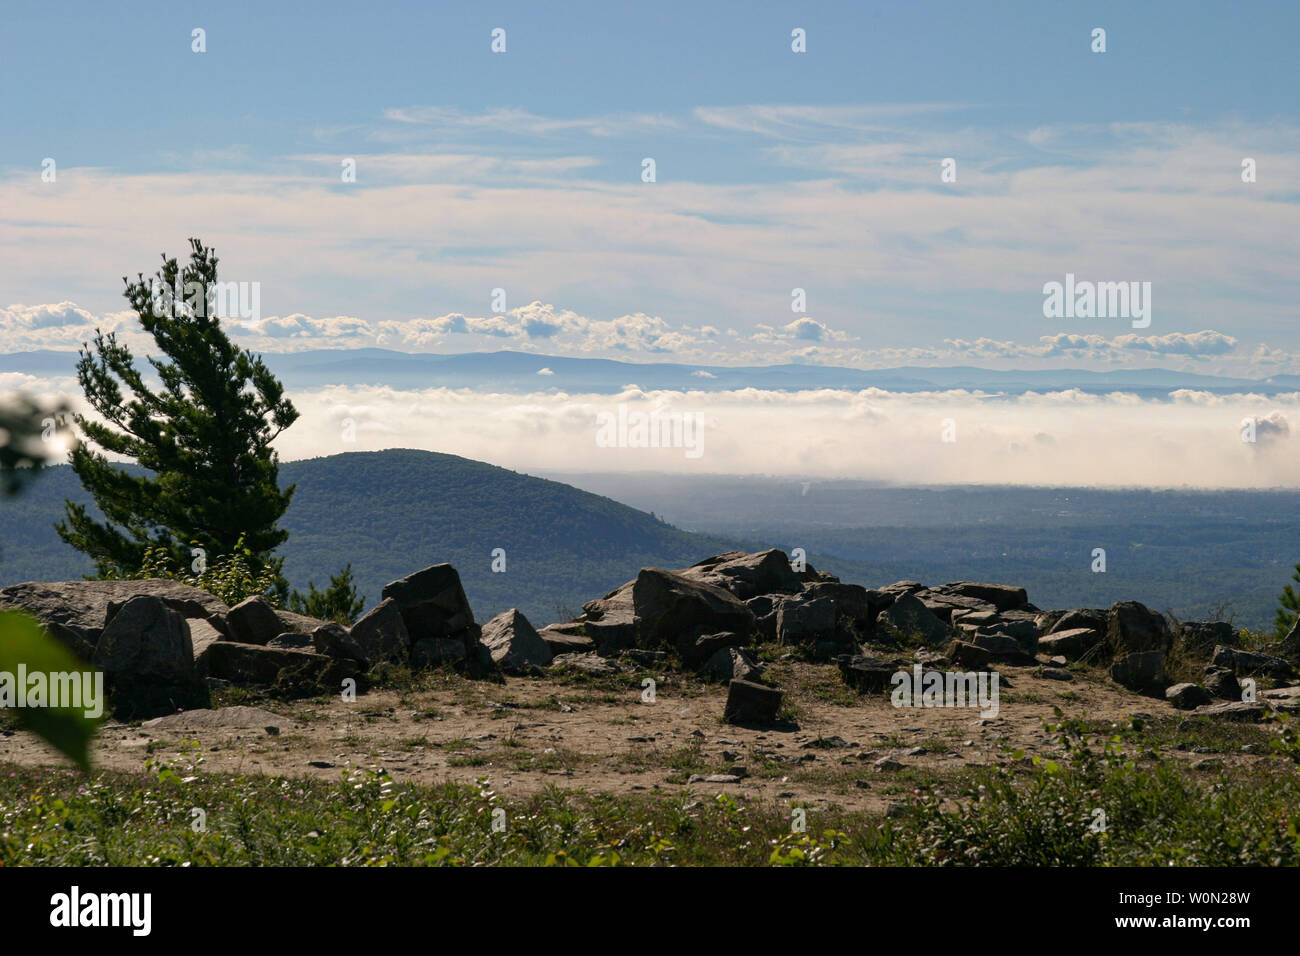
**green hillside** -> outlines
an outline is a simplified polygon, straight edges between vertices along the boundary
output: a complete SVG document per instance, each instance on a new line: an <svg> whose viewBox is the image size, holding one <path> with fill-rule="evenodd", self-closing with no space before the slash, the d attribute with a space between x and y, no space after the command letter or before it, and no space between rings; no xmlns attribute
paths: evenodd
<svg viewBox="0 0 1300 956"><path fill-rule="evenodd" d="M685 566L734 545L720 539L680 531L643 512L563 484L455 456L412 450L392 450L375 453L352 453L287 463L281 466L281 481L298 486L283 524L290 531L284 572L294 586L305 589L308 579L325 586L329 575L349 561L370 608L386 582L430 564L447 561L457 566L478 619L518 605L538 626L557 619L557 605L574 610L634 576L642 565ZM63 499L89 501L69 467L52 468L23 495L0 503L0 583L77 578L91 570L90 564L58 538L51 525L61 515ZM505 549L506 572L492 572L492 551Z"/></svg>

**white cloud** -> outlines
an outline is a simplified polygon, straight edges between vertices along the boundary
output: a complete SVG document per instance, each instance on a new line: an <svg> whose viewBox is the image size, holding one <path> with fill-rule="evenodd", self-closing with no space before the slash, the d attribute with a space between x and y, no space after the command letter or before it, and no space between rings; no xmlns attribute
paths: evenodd
<svg viewBox="0 0 1300 956"><path fill-rule="evenodd" d="M525 346L572 340L576 354L638 354L723 364L759 360L783 342L793 360L850 364L965 360L1215 361L1215 371L1299 370L1290 355L1300 347L1290 289L1300 248L1300 210L1290 185L1300 178L1300 130L1293 124L1067 124L971 139L963 129L958 184L939 184L937 162L950 149L917 115L940 117L938 104L873 106L799 104L704 108L686 117L557 118L516 111L397 110L370 132L420 130L437 142L445 129L554 136L554 151L506 140L358 156L359 182L339 185L336 157L323 152L221 173L142 174L63 165L56 187L15 168L0 178L0 200L14 232L0 268L0 283L16 301L67 304L100 315L120 306L118 278L184 246L176 222L205 222L229 278L260 281L267 315L359 317L364 326L336 329L286 321L265 326L263 341L380 341L392 347L439 348L448 336L475 335ZM654 128L663 120L684 136L730 137L749 150L749 130L769 138L773 149L802 150L792 179L693 183L681 168L649 188L634 175L607 178L569 142L574 131ZM1125 323L1043 321L1040 288L1068 271L1102 280L1152 281L1156 305L1151 329L1127 339ZM57 311L0 321L7 348L80 345L78 315ZM784 326L779 316L792 285L818 290L816 325ZM498 285L539 311L475 317L475 308ZM1240 183L1235 143L1248 143L1262 170L1258 184ZM432 316L422 328L410 316Z"/></svg>
<svg viewBox="0 0 1300 956"><path fill-rule="evenodd" d="M1300 444L1289 436L1286 417L1300 414L1300 394L1280 397L1220 396L1214 406L1064 392L1007 399L959 390L918 394L821 390L791 393L752 390L664 392L629 387L618 395L549 394L509 395L442 389L408 392L382 388L332 388L292 395L304 418L277 443L288 458L395 447L421 447L531 471L654 471L866 478L902 482L1110 486L1289 487L1300 485ZM621 401L638 409L697 413L705 421L701 459L687 459L681 449L601 448L595 442L597 412L615 410ZM1249 415L1260 419L1258 442L1251 446L1240 441L1240 421ZM355 444L342 443L339 422L348 416L358 422ZM941 442L941 422L950 417L957 423L957 443Z"/></svg>

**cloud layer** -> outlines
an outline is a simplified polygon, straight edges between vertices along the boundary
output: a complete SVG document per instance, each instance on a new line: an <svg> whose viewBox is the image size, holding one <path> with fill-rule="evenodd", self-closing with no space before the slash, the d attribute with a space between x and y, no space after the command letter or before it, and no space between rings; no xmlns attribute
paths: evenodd
<svg viewBox="0 0 1300 956"><path fill-rule="evenodd" d="M637 113L559 119L501 107L475 113L414 104L386 109L369 125L320 131L318 152L213 165L175 174L60 165L56 183L42 183L35 169L8 168L0 176L0 199L11 227L0 258L0 281L14 303L57 303L106 316L121 307L117 277L151 267L162 248L175 255L195 230L220 251L225 278L261 283L264 342L380 342L402 348L431 348L458 341L560 342L576 354L637 353L735 364L783 350L801 360L857 364L855 353L925 362L927 355L1043 363L1064 357L1100 366L1154 355L1236 374L1282 368L1300 347L1294 264L1300 257L1300 129L1290 122L1064 123L1027 129L986 128L979 106L929 104L704 106L672 117ZM1041 288L1070 272L1092 281L1151 281L1155 294L1152 326L1135 336L1124 319L1045 320ZM40 305L3 329L10 349L71 339L68 314ZM940 182L940 160L956 159L957 182ZM807 314L790 313L793 289L806 291ZM641 161L657 158L657 181L641 182ZM1257 182L1241 182L1243 156L1257 162ZM340 162L355 159L357 182L341 182ZM494 314L489 304L498 288L506 293L507 312Z"/></svg>
<svg viewBox="0 0 1300 956"><path fill-rule="evenodd" d="M382 387L329 387L291 395L302 416L276 443L286 460L402 446L451 453L524 471L647 471L861 478L913 484L998 483L1026 485L1251 488L1300 487L1300 442L1293 437L1292 423L1300 422L1300 392L1268 397L1179 390L1159 402L1124 393L1097 395L1075 390L1007 396L960 390L925 393L896 393L878 389L785 392L749 389L715 392L646 391L630 385L618 396L570 394L555 391L507 395L448 389L398 390ZM689 420L702 426L695 455L688 446L646 447L627 429L623 445L598 442L602 413L634 423L639 414L660 425ZM19 388L50 398L61 391L82 408L71 383L13 375L0 379L0 389Z"/></svg>

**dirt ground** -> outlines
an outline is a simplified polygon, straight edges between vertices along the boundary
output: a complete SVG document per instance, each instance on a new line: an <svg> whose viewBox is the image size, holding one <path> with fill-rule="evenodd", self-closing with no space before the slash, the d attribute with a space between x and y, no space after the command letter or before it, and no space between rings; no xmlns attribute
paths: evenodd
<svg viewBox="0 0 1300 956"><path fill-rule="evenodd" d="M983 719L977 709L893 708L888 693L860 696L845 686L834 666L784 662L770 666L767 676L786 692L789 720L778 728L743 728L722 723L726 687L648 670L600 678L580 674L474 682L449 674L428 675L402 686L373 689L347 704L341 698L275 701L233 689L213 695L226 709L173 715L151 724L104 723L93 752L96 768L142 771L147 760L174 761L206 771L337 778L349 767L383 768L398 782L490 781L505 796L531 793L551 785L613 794L726 792L754 799L879 812L920 789L946 796L972 767L1037 756L1050 758L1061 750L1043 720L1055 722L1052 707L1100 727L1138 714L1155 735L1149 746L1193 763L1214 752L1217 763L1265 759L1267 730L1239 724L1229 747L1209 748L1175 744L1169 736L1187 716L1164 701L1134 695L1095 672L1076 671L1072 680L1046 679L1034 668L1004 668L998 716ZM0 760L29 765L61 765L62 759L29 733L8 729L0 737ZM641 680L656 677L655 702L643 702ZM698 779L721 773L739 780ZM885 757L901 766L876 766Z"/></svg>

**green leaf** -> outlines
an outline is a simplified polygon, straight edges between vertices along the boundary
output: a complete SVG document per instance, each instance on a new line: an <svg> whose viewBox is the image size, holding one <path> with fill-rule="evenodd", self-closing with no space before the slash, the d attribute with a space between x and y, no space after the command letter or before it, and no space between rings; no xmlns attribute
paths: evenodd
<svg viewBox="0 0 1300 956"><path fill-rule="evenodd" d="M6 674L5 681L17 681L20 664L27 674L40 673L73 672L90 673L85 665L47 633L36 620L16 612L0 612L0 673ZM96 731L98 719L85 716L84 708L16 707L14 711L21 725L35 733L72 760L83 770L90 770L90 743Z"/></svg>

